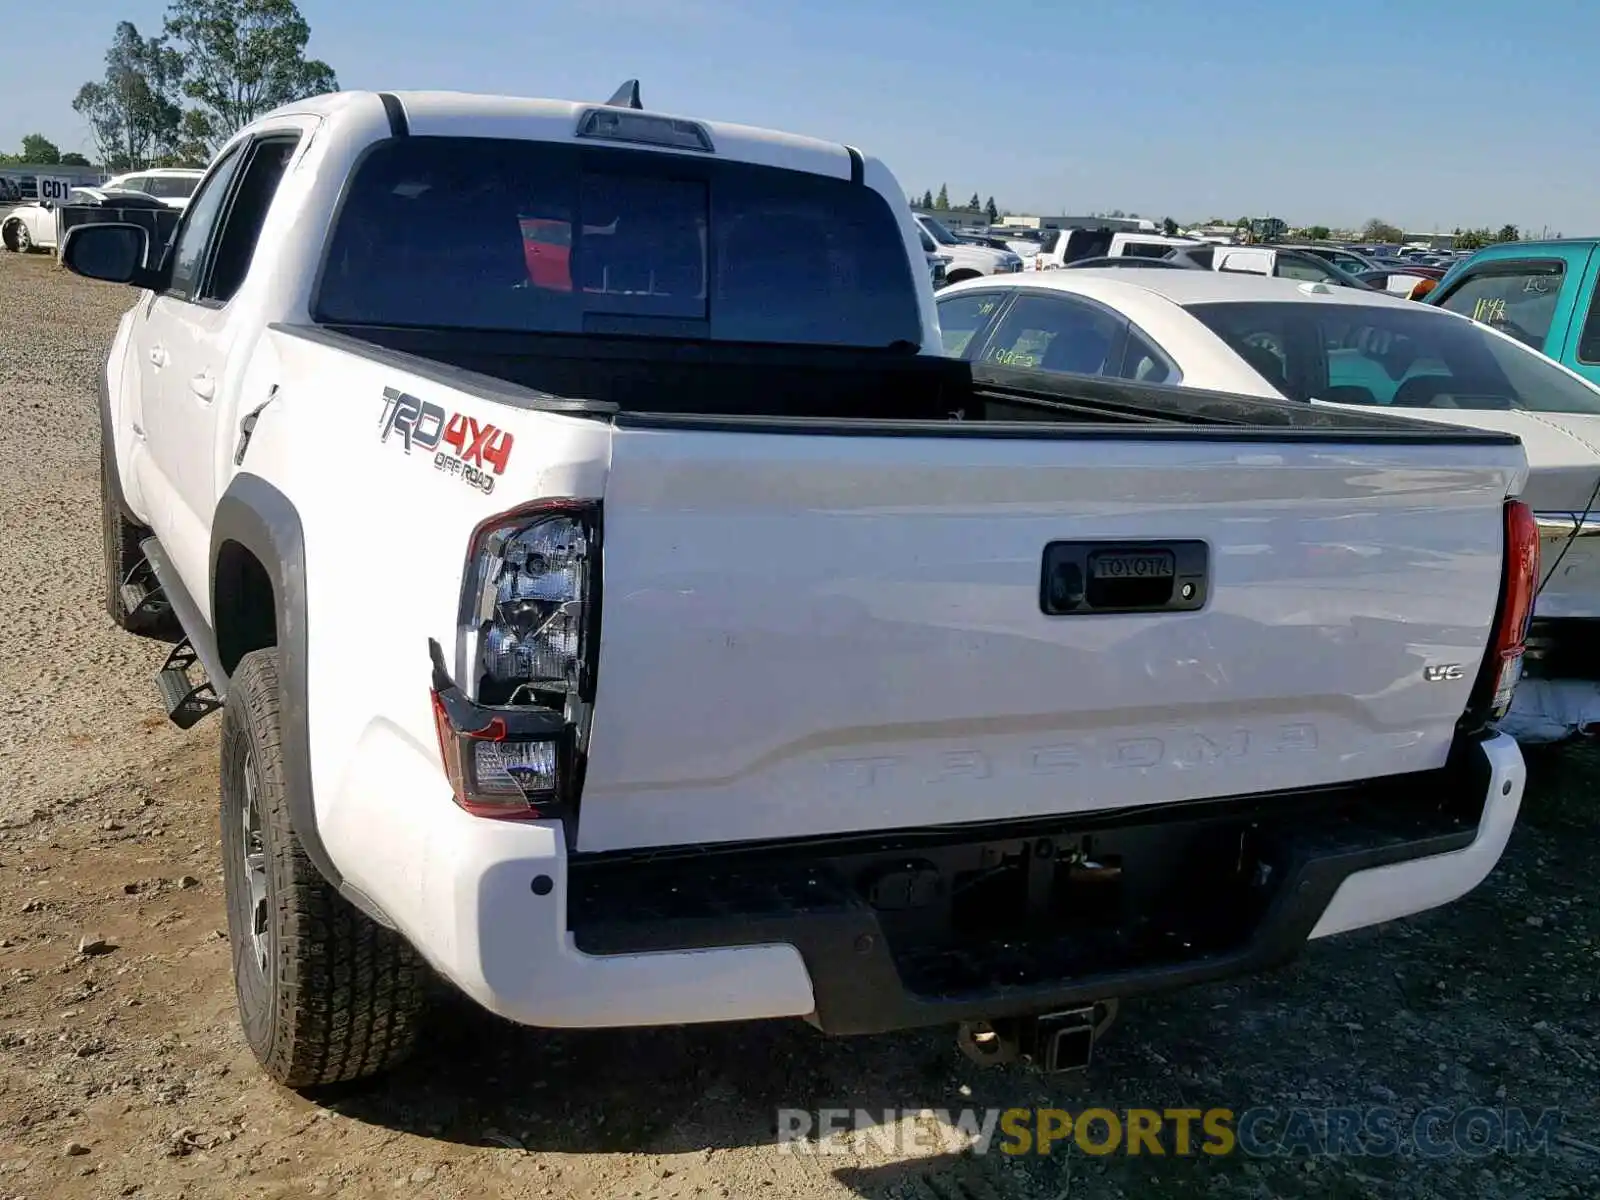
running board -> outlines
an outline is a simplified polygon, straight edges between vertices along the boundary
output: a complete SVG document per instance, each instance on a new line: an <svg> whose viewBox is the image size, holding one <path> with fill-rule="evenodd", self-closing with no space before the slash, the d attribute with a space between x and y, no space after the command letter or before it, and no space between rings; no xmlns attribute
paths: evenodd
<svg viewBox="0 0 1600 1200"><path fill-rule="evenodd" d="M119 597L130 628L142 628L153 624L170 611L170 605L160 584L156 580L146 560L142 560L119 587Z"/></svg>
<svg viewBox="0 0 1600 1200"><path fill-rule="evenodd" d="M180 728L188 729L210 713L223 707L223 703L214 690L209 679L204 677L197 683L192 680L190 671L200 662L189 640L185 639L172 650L156 678L157 686L169 719Z"/></svg>
<svg viewBox="0 0 1600 1200"><path fill-rule="evenodd" d="M169 718L181 728L189 728L206 715L224 706L229 675L222 669L213 631L182 583L172 563L155 537L142 540L140 547L156 586L151 593L170 607L183 631L184 639L175 646L157 675L157 686ZM126 587L143 587L134 576Z"/></svg>

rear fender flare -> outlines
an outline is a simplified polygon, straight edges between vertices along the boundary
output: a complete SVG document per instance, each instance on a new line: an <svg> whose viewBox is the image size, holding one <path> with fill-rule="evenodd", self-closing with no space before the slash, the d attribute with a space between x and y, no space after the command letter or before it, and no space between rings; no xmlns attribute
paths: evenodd
<svg viewBox="0 0 1600 1200"><path fill-rule="evenodd" d="M292 828L311 862L330 884L344 892L342 877L320 837L315 816L309 742L305 557L303 524L295 505L277 488L258 475L242 472L235 475L217 504L212 525L209 556L212 624L219 629L222 621L219 605L230 601L218 595L218 563L224 547L233 542L252 554L265 570L273 591L280 684L281 746ZM223 657L223 668L231 673L237 664Z"/></svg>

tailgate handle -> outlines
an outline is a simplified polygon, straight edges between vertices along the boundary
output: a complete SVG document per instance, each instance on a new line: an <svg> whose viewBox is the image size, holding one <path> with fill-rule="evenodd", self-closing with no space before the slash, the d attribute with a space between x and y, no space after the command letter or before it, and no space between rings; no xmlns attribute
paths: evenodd
<svg viewBox="0 0 1600 1200"><path fill-rule="evenodd" d="M1063 541L1050 543L1044 548L1040 590L1040 609L1047 615L1125 614L1194 611L1203 608L1208 595L1208 545L1202 540L1113 542Z"/></svg>

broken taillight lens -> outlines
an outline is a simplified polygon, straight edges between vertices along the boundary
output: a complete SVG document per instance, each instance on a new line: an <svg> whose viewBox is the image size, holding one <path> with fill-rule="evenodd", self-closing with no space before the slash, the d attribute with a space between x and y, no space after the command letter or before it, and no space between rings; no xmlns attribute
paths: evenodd
<svg viewBox="0 0 1600 1200"><path fill-rule="evenodd" d="M476 815L515 818L561 816L575 800L588 734L594 677L595 624L598 584L599 508L592 502L559 499L533 503L490 518L476 527L470 540L461 596L455 680L451 677L437 643L429 642L434 661L434 711L444 765L458 804Z"/></svg>
<svg viewBox="0 0 1600 1200"><path fill-rule="evenodd" d="M561 804L570 762L571 729L560 713L543 708L494 709L470 701L448 677L439 643L429 640L434 669L432 704L443 764L457 803L473 815L506 818L539 818L555 815Z"/></svg>
<svg viewBox="0 0 1600 1200"><path fill-rule="evenodd" d="M592 506L554 500L524 507L486 521L475 530L469 552L461 611L463 686L476 701L488 704L538 703L560 708L589 691L589 624L593 586L594 520Z"/></svg>

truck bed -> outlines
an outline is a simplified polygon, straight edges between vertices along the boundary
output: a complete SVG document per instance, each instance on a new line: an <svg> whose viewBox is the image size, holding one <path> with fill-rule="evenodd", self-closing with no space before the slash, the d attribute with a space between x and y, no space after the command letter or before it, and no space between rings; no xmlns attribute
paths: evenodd
<svg viewBox="0 0 1600 1200"><path fill-rule="evenodd" d="M1511 442L1510 437L1368 412L1316 408L1284 400L1014 368L904 352L697 342L654 339L362 327L281 327L297 335L378 358L445 383L469 387L491 380L526 390L495 398L531 407L610 414L824 421L1067 423L1259 429L1261 436L1304 435L1339 438L1357 432L1364 438L1391 441Z"/></svg>

